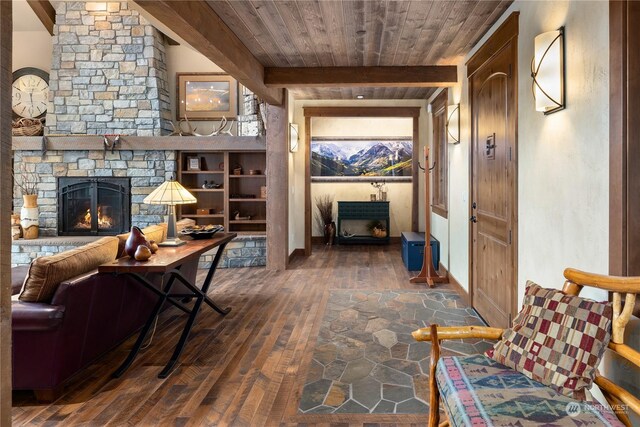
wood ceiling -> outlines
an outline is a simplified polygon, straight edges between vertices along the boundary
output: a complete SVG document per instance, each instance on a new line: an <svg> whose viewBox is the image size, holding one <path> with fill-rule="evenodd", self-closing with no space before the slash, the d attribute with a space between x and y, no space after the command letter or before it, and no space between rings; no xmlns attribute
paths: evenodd
<svg viewBox="0 0 640 427"><path fill-rule="evenodd" d="M507 8L512 0L461 1L305 0L269 1L209 0L206 2L237 36L261 64L267 67L403 66L436 65L450 65L467 53ZM332 88L313 87L293 89L296 99L352 99L361 94L368 99L426 99L437 89L430 87L384 87Z"/></svg>

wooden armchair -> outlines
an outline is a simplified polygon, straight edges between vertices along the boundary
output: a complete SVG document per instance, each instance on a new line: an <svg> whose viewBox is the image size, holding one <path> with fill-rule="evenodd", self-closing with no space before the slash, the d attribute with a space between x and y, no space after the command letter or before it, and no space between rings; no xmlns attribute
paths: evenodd
<svg viewBox="0 0 640 427"><path fill-rule="evenodd" d="M568 295L578 295L583 287L588 286L613 292L613 311L612 334L608 348L640 368L640 353L624 344L624 331L633 311L637 295L640 291L640 277L616 277L593 274L567 268L564 273L566 280L562 292ZM431 341L430 380L430 406L429 427L456 425L461 425L453 421L449 412L445 411L449 419L439 425L440 417L439 408L441 393L437 380L438 370L443 368L437 366L440 359L440 341L450 339L471 339L469 338L496 340L501 338L504 330L499 328L475 326L453 327L443 327L432 325L428 328L423 328L413 332L413 337L418 341ZM632 426L627 412L623 409L623 405L640 415L640 400L630 393L598 373L595 380L606 399L614 410L616 416L625 426ZM555 393L546 387L542 387L548 395ZM599 420L604 425L609 425L606 420ZM569 403L571 398L562 396ZM472 393L465 397L471 400ZM614 419L614 423L618 421L610 414L608 415ZM474 399L482 399L475 395ZM551 398L557 400L557 395Z"/></svg>

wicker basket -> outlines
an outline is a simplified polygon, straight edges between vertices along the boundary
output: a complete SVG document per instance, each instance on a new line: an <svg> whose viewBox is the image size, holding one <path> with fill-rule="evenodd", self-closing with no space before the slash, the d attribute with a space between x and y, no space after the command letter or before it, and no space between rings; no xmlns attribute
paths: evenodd
<svg viewBox="0 0 640 427"><path fill-rule="evenodd" d="M22 119L17 119L12 122L12 136L39 136L43 135L44 123L44 119L38 119L20 118Z"/></svg>

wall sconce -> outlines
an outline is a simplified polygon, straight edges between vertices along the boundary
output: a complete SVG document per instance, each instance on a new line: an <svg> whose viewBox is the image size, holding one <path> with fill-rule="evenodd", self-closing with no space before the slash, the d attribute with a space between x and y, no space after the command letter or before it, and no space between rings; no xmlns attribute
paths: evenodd
<svg viewBox="0 0 640 427"><path fill-rule="evenodd" d="M294 153L298 151L299 143L299 141L298 124L289 123L289 136L290 152Z"/></svg>
<svg viewBox="0 0 640 427"><path fill-rule="evenodd" d="M459 104L455 104L453 105L449 105L447 108L448 115L446 124L447 136L448 143L453 144L458 144L460 141L460 117Z"/></svg>
<svg viewBox="0 0 640 427"><path fill-rule="evenodd" d="M535 100L536 111L542 111L546 115L561 110L565 108L565 92L564 81L565 77L564 56L564 26L557 30L543 33L535 37L534 42L534 55L531 66L531 75L533 79L532 88Z"/></svg>

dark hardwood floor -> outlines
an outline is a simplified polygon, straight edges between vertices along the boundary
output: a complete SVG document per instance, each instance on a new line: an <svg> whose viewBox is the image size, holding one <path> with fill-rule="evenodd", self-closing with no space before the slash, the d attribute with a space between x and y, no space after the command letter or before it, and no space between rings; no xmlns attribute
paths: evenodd
<svg viewBox="0 0 640 427"><path fill-rule="evenodd" d="M385 247L315 247L312 257L295 259L289 271L274 273L258 268L220 270L209 294L224 307L231 306L233 311L224 318L207 309L201 311L179 364L169 378L161 380L156 377L168 359L185 321L185 315L173 307L160 315L153 343L138 356L131 368L120 379L112 379L110 374L124 358L133 343L132 338L80 373L68 384L62 397L50 405L37 404L30 393L14 392L13 425L175 425L179 426L222 425L252 426L257 425L426 425L426 417L415 415L336 415L311 417L297 414L299 398L324 310L329 289L415 289L425 285L409 285L409 275L402 262L398 244Z"/></svg>

